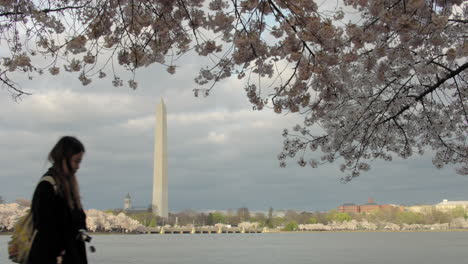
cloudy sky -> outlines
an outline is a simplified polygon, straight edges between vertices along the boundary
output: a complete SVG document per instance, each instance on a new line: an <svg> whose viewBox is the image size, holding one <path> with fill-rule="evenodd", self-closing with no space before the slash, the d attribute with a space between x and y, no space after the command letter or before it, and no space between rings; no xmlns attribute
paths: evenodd
<svg viewBox="0 0 468 264"><path fill-rule="evenodd" d="M431 155L390 162L375 162L371 171L346 184L339 182L342 175L336 164L326 165L317 169L301 168L293 161L285 168L279 168L276 157L282 147L282 130L293 126L302 119L297 115L278 115L269 110L253 111L244 93L242 82L232 79L220 83L209 97L194 98L192 90L195 86L193 80L201 62L192 56L182 60L175 76L168 74L162 66L152 66L137 73L139 88L135 91L125 87L114 88L108 80L94 80L89 86L81 86L75 75L62 74L55 78L47 74L30 81L23 78L18 79L23 88L34 93L15 103L6 90L1 90L0 135L0 195L9 203L18 198L31 198L34 187L42 173L48 168L47 154L61 135L75 135L84 142L87 152L78 175L84 204L88 208L106 209L122 207L124 196L129 192L136 206L147 207L151 200L155 115L156 106L162 97L166 103L168 116L169 207L171 211L239 208L245 206L253 210L266 210L270 207L277 209L320 210L332 209L345 202L365 203L369 196L381 203L409 204L438 202L443 199L456 200L468 200L466 189L468 178L458 175L450 168L438 170L431 165Z"/></svg>
<svg viewBox="0 0 468 264"><path fill-rule="evenodd" d="M167 106L169 202L170 211L220 209L233 209L246 206L252 210L285 209L308 210L329 210L346 202L365 203L370 196L378 203L407 204L434 204L444 199L455 200L468 200L466 189L468 178L456 174L451 167L438 170L433 167L430 154L391 162L373 162L372 170L346 184L339 182L343 175L336 164L325 165L314 170L310 167L302 168L292 161L284 168L280 168L276 158L282 147L282 132L284 128L290 128L302 120L300 115L278 115L269 110L253 111L243 89L244 83L233 78L219 83L209 97L195 98L191 89L196 87L193 80L203 62L190 55L179 61L176 75L169 75L163 66L154 65L137 72L138 89L134 91L126 87L113 88L109 79L95 80L87 86L82 86L75 75L63 73L56 77L45 74L31 81L22 75L16 77L23 89L34 94L15 102L6 89L0 89L0 195L8 202L13 202L18 198L30 198L39 178L48 169L47 154L62 135L74 135L84 143L87 151L78 175L84 207L98 209L121 208L126 194L130 192L135 206L147 207L151 200L154 143L155 111L158 102L163 98Z"/></svg>

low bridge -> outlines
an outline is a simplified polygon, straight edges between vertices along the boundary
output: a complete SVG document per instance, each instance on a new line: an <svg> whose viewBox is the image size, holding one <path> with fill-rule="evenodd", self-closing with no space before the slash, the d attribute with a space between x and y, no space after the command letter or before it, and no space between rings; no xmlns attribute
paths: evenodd
<svg viewBox="0 0 468 264"><path fill-rule="evenodd" d="M267 232L265 228L254 228L232 227L162 227L158 228L148 228L146 233L157 234L211 234L244 233L262 233Z"/></svg>

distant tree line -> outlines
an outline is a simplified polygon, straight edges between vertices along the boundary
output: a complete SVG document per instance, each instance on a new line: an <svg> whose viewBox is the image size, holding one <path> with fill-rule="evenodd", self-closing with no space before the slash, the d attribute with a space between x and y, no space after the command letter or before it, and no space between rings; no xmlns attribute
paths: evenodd
<svg viewBox="0 0 468 264"><path fill-rule="evenodd" d="M353 220L360 221L367 221L371 223L387 222L400 225L405 224L424 224L424 225L448 223L457 218L467 218L464 208L459 207L447 212L438 211L435 208L424 213L402 211L396 208L383 209L365 213L347 213L336 210L332 210L325 212L300 212L292 210L285 211L284 214L275 214L273 208L270 208L267 213L261 212L253 213L246 207L236 209L232 209L225 211L203 212L199 212L189 209L175 213L171 213L167 219L158 218L150 212L131 214L129 216L147 227L152 227L166 225L173 225L185 226L189 225L200 226L212 226L218 224L223 224L236 226L243 222L257 222L259 227L278 228L289 231L297 230L299 225L310 224L322 224L326 225L335 222L341 223Z"/></svg>
<svg viewBox="0 0 468 264"><path fill-rule="evenodd" d="M391 224L395 226L414 225L427 226L440 224L460 228L468 228L468 219L466 210L461 206L448 211L440 211L435 208L427 210L422 213L418 212L402 211L397 208L388 208L365 213L345 213L334 209L326 212L300 212L292 210L275 212L273 208L269 208L268 212L252 212L246 207L224 211L200 212L189 209L175 213L170 213L168 218L160 218L153 215L150 211L134 213L117 210L108 210L104 212L92 209L87 211L90 227L94 226L94 230L113 230L117 229L128 230L138 230L144 227L153 227L169 225L188 226L213 226L217 224L236 226L246 222L251 223L261 228L265 227L293 231L302 230L299 225L327 225L336 227L336 223L342 224L357 223L371 223L377 228ZM0 195L0 231L11 229L16 219L22 215L29 206L30 202L25 199L17 199L17 203L6 204Z"/></svg>

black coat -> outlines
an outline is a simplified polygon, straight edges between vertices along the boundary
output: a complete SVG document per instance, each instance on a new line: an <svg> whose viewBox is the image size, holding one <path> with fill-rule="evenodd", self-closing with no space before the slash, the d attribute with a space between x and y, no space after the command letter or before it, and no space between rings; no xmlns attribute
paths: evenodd
<svg viewBox="0 0 468 264"><path fill-rule="evenodd" d="M87 264L86 252L84 242L77 239L79 229L86 229L86 215L82 209L70 209L58 188L56 192L49 182L43 181L38 184L34 193L31 208L33 215L33 221L37 234L32 244L29 256L28 264L56 264L58 256L65 250L62 264ZM45 174L54 177L54 171L51 169Z"/></svg>

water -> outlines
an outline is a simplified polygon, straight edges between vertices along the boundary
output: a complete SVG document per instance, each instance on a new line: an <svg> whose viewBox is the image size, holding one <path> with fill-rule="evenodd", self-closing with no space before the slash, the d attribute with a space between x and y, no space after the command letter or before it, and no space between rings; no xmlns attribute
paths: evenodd
<svg viewBox="0 0 468 264"><path fill-rule="evenodd" d="M95 235L92 241L97 250L96 254L88 252L89 264L133 264L231 264L271 264L275 263L302 264L310 263L331 264L356 263L362 264L379 263L392 264L390 263L435 264L468 263L468 232L338 232L334 233L276 233L254 234L206 234L140 235ZM6 255L9 236L0 236L0 264L10 263Z"/></svg>

